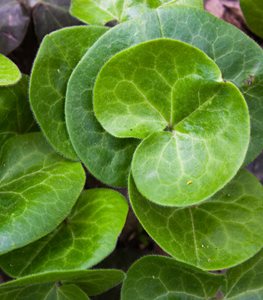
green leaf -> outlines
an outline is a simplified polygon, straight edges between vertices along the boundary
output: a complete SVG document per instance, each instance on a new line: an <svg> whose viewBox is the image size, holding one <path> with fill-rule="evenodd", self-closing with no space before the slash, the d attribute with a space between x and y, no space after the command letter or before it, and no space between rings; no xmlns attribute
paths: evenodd
<svg viewBox="0 0 263 300"><path fill-rule="evenodd" d="M14 137L7 140L1 149L0 156L0 205L1 209L0 228L0 253L3 254L17 248L21 247L42 237L53 230L68 214L75 203L83 187L85 180L85 173L80 163L74 163L63 159L53 152L41 134L37 133L28 134Z"/></svg>
<svg viewBox="0 0 263 300"><path fill-rule="evenodd" d="M260 0L240 0L240 3L241 9L244 15L246 22L248 26L251 30L253 32L260 37L263 38L263 2Z"/></svg>
<svg viewBox="0 0 263 300"><path fill-rule="evenodd" d="M209 84L205 81L222 81L220 71L215 63L202 52L198 49L179 41L168 39L156 39L156 40L143 43L129 48L120 52L111 58L103 67L97 77L93 94L93 101L95 116L107 132L117 137L125 137L144 138L154 132L161 131L168 127L172 130L175 129L176 124L185 118L195 110L202 104L203 98L199 99L199 103L195 99L189 99L189 96L197 94L204 84Z"/></svg>
<svg viewBox="0 0 263 300"><path fill-rule="evenodd" d="M29 104L28 95L28 77L24 75L20 81L16 84L11 86L4 87L0 87L0 145L2 146L5 140L13 135L25 133L36 129L36 125L31 112Z"/></svg>
<svg viewBox="0 0 263 300"><path fill-rule="evenodd" d="M130 268L128 272L122 288L121 300L140 300L175 299L179 300L188 299L194 300L201 299L243 300L262 299L263 295L262 273L263 261L262 251L254 257L240 266L231 269L224 275L217 275L201 271L179 263L172 259L167 257L149 256L144 257L133 264Z"/></svg>
<svg viewBox="0 0 263 300"><path fill-rule="evenodd" d="M130 164L132 152L136 146L130 144L136 140L118 139L106 133L98 123L94 115L92 105L92 93L95 80L100 70L107 61L118 52L137 44L150 40L163 37L181 40L201 49L216 62L223 74L223 78L234 83L243 93L248 104L251 118L251 141L245 163L252 161L263 149L263 128L262 124L263 104L262 98L263 72L263 52L261 48L238 29L201 10L177 6L172 8L162 8L155 12L149 13L135 20L128 21L113 28L105 34L89 49L73 73L68 86L66 104L66 118L67 126L71 140L78 155L92 174L100 180L113 185L120 185L120 177L124 182ZM126 156L123 151L118 151L125 147L126 151L130 147L130 154ZM187 19L187 27L184 25Z"/></svg>
<svg viewBox="0 0 263 300"><path fill-rule="evenodd" d="M18 68L11 60L4 56L5 55L0 54L0 87L14 84L21 79L21 74Z"/></svg>
<svg viewBox="0 0 263 300"><path fill-rule="evenodd" d="M106 63L98 75L94 89L94 111L97 118L107 132L117 137L125 137L144 138L152 133L157 132L142 142L135 152L132 165L133 177L140 192L148 199L158 204L174 206L184 206L199 202L207 198L223 187L235 175L242 164L245 157L249 142L250 131L249 116L246 103L241 94L234 85L222 82L220 71L213 61L198 49L182 42L169 39L157 39L127 49L114 56ZM161 132L167 127L170 132Z"/></svg>
<svg viewBox="0 0 263 300"><path fill-rule="evenodd" d="M21 277L29 274L63 270L86 269L98 263L114 250L119 235L124 225L126 219L128 208L127 202L123 196L117 192L109 189L92 189L83 192L71 213L63 223L50 234L36 242L0 257L0 264L2 269L12 277Z"/></svg>
<svg viewBox="0 0 263 300"><path fill-rule="evenodd" d="M182 208L175 208L159 206L145 199L137 190L132 177L130 178L129 189L129 195L134 212L141 223L150 236L168 253L178 260L205 270L214 270L228 268L244 261L260 250L262 246L262 240L263 228L262 224L263 218L263 190L261 185L253 175L243 170L223 189L207 201L197 206Z"/></svg>
<svg viewBox="0 0 263 300"><path fill-rule="evenodd" d="M160 300L171 299L181 300L186 299L192 300L203 299L212 299L212 297L216 295L221 283L223 283L223 277L217 275L204 272L200 270L189 267L187 265L181 264L170 258L159 256L145 256L134 263L128 271L127 276L123 283L121 297L122 300L152 300L156 299Z"/></svg>
<svg viewBox="0 0 263 300"><path fill-rule="evenodd" d="M76 297L71 297L70 294L77 291L80 296L80 290L84 291L87 295L91 296L100 294L112 288L122 282L124 278L124 273L118 270L110 269L103 270L98 269L96 270L88 270L64 272L53 272L27 276L14 280L8 282L0 285L0 297L4 300L12 300L19 296L19 299L31 300L60 299L62 298L56 298L56 294L66 293L71 300L80 299ZM84 296L82 291L81 296Z"/></svg>
<svg viewBox="0 0 263 300"><path fill-rule="evenodd" d="M143 0L100 0L72 0L72 2L70 10L71 14L84 22L92 24L99 24L103 25L108 22L112 21L123 22L129 19L134 18L153 9L157 8L164 5L185 5L199 8L203 8L203 0Z"/></svg>
<svg viewBox="0 0 263 300"><path fill-rule="evenodd" d="M65 123L64 110L65 97L67 82L73 70L83 55L87 50L107 29L103 27L87 26L66 28L55 32L45 37L41 45L34 64L30 84L30 100L33 111L38 122L47 139L57 152L70 159L78 159L69 139Z"/></svg>

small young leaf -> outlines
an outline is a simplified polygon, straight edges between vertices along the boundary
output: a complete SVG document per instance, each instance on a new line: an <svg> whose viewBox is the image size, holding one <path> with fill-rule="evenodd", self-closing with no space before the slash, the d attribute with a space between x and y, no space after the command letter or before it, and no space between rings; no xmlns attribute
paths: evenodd
<svg viewBox="0 0 263 300"><path fill-rule="evenodd" d="M169 299L176 299L180 300L187 299L195 300L202 299L207 300L211 299L234 300L243 300L262 299L263 295L262 273L263 261L263 250L255 256L243 264L229 270L223 275L216 275L211 273L207 273L177 262L171 258L158 256L146 256L134 263L130 268L128 272L122 288L122 293L121 300L146 300Z"/></svg>
<svg viewBox="0 0 263 300"><path fill-rule="evenodd" d="M108 22L112 21L123 22L129 19L134 18L153 9L157 8L163 5L187 5L199 8L203 8L203 0L145 0L128 0L130 1L122 0L72 0L71 8L70 11L72 15L83 21L87 23L94 24L99 24L103 25Z"/></svg>
<svg viewBox="0 0 263 300"><path fill-rule="evenodd" d="M262 245L263 225L262 227L263 215L263 190L261 185L253 175L243 170L223 189L207 201L197 206L182 208L170 208L157 205L149 201L140 195L131 176L129 186L129 194L133 209L137 217L145 229L158 244L168 253L178 260L205 270L214 270L228 268L244 261L261 249Z"/></svg>
<svg viewBox="0 0 263 300"><path fill-rule="evenodd" d="M21 78L21 74L18 68L11 60L4 56L5 55L0 54L0 87L2 86L6 86L14 84Z"/></svg>
<svg viewBox="0 0 263 300"><path fill-rule="evenodd" d="M117 239L124 225L127 214L128 208L126 201L122 195L115 191L107 189L92 189L82 193L76 205L65 221L60 226L47 236L25 247L12 252L0 257L0 265L11 277L21 277L29 274L53 271L81 269L85 269L94 265L99 262L114 250Z"/></svg>
<svg viewBox="0 0 263 300"><path fill-rule="evenodd" d="M36 130L36 125L31 112L29 104L28 94L28 90L29 80L27 76L23 75L22 79L16 84L11 86L4 87L0 87L0 147L3 145L5 140L13 135L25 133L31 131Z"/></svg>
<svg viewBox="0 0 263 300"><path fill-rule="evenodd" d="M142 142L135 152L132 164L133 177L139 190L145 197L154 202L162 205L177 206L185 206L199 202L209 197L224 186L237 172L243 163L249 143L250 131L249 116L246 103L241 94L234 85L222 82L220 71L215 63L200 50L182 42L169 39L156 39L130 48L117 54L106 63L98 75L94 89L94 111L98 120L109 133L117 137L126 137L143 138L150 136ZM169 128L170 132L164 132L164 128ZM191 181L191 185L186 184Z"/></svg>
<svg viewBox="0 0 263 300"><path fill-rule="evenodd" d="M8 282L0 285L0 298L4 300L13 300L17 296L22 297L18 299L32 299L43 300L48 299L49 293L53 294L57 288L62 288L62 294L64 290L69 295L78 287L78 292L80 295L80 290L84 291L89 296L97 295L105 292L121 283L124 278L124 273L121 271L113 269L98 269L96 270L86 270L63 272L54 272L31 275L14 280ZM68 299L78 300L78 298L74 297ZM62 299L60 298L51 298L52 299ZM75 288L72 288L73 284Z"/></svg>
<svg viewBox="0 0 263 300"><path fill-rule="evenodd" d="M57 152L70 159L78 159L69 139L65 123L64 112L64 105L67 82L71 73L83 55L87 50L107 29L103 27L87 26L75 27L67 28L54 32L44 38L35 61L30 82L30 100L33 111L47 139Z"/></svg>
<svg viewBox="0 0 263 300"><path fill-rule="evenodd" d="M40 133L32 133L24 135L12 137L5 142L1 149L0 156L0 204L1 208L0 229L0 253L3 254L17 248L21 247L42 237L52 231L68 214L75 203L83 187L85 179L85 174L81 164L66 161L53 152Z"/></svg>
<svg viewBox="0 0 263 300"><path fill-rule="evenodd" d="M251 30L253 32L260 37L263 38L263 1L261 0L240 0L240 5L245 18L246 22L248 26Z"/></svg>

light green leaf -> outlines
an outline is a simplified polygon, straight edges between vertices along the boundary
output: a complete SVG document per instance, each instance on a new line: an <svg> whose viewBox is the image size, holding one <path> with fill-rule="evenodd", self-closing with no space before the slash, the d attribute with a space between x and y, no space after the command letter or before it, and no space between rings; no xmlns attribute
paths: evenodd
<svg viewBox="0 0 263 300"><path fill-rule="evenodd" d="M14 84L21 78L21 74L18 68L11 60L4 56L5 55L0 54L0 87Z"/></svg>
<svg viewBox="0 0 263 300"><path fill-rule="evenodd" d="M153 9L166 5L172 6L175 5L185 5L194 7L199 8L203 8L203 0L137 0L72 0L71 5L70 11L72 15L84 22L92 24L99 24L103 25L108 22L112 21L123 22L129 19L137 17Z"/></svg>
<svg viewBox="0 0 263 300"><path fill-rule="evenodd" d="M0 205L1 209L0 228L0 253L3 254L17 248L21 247L42 237L52 231L68 214L75 203L83 187L85 180L85 173L80 163L75 163L64 160L53 151L40 133L33 133L14 137L7 140L1 149L0 156Z"/></svg>
<svg viewBox="0 0 263 300"><path fill-rule="evenodd" d="M263 38L263 4L262 0L240 0L240 3L241 9L243 13L247 24L251 31L262 38Z"/></svg>
<svg viewBox="0 0 263 300"><path fill-rule="evenodd" d="M69 139L65 123L64 110L65 97L67 82L73 70L83 55L87 50L107 29L103 27L91 26L79 26L77 27L65 28L47 35L44 39L41 45L34 63L30 84L30 101L35 116L43 132L48 140L55 150L67 158L76 160L77 157Z"/></svg>
<svg viewBox="0 0 263 300"><path fill-rule="evenodd" d="M102 270L98 269L96 270L89 270L65 272L54 272L28 276L13 280L0 285L0 298L4 300L12 300L19 296L18 299L29 300L45 300L62 299L60 298L55 298L60 294L64 292L71 298L68 299L79 300L76 293L75 297L71 297L70 294L77 291L80 296L80 290L84 291L87 295L91 296L100 294L112 288L122 282L124 278L124 274L122 271L111 269ZM81 295L83 297L83 291Z"/></svg>
<svg viewBox="0 0 263 300"><path fill-rule="evenodd" d="M12 277L19 277L35 273L65 270L84 269L91 267L99 262L114 250L119 235L124 225L128 210L128 206L124 197L117 192L109 189L92 189L83 192L71 213L63 223L50 234L36 242L0 257L0 264L2 269Z"/></svg>
<svg viewBox="0 0 263 300"><path fill-rule="evenodd" d="M130 178L129 191L130 198L134 212L141 223L150 236L168 253L178 260L205 270L214 270L228 268L244 261L253 255L261 249L262 245L263 225L262 227L263 215L263 190L261 185L253 175L243 170L223 189L207 201L197 206L182 208L172 208L160 206L152 203L139 194L132 178Z"/></svg>
<svg viewBox="0 0 263 300"><path fill-rule="evenodd" d="M211 81L222 81L220 71L215 63L202 52L198 49L179 41L168 39L157 39L152 41L147 42L134 46L122 51L111 58L103 67L98 75L94 89L94 98L93 102L95 115L98 120L107 132L117 137L125 137L144 138L154 132L163 130L168 127L171 130L175 129L176 124L185 118L200 106L203 101L202 97L195 99L194 95L198 94L203 85L207 84Z"/></svg>
<svg viewBox="0 0 263 300"><path fill-rule="evenodd" d="M28 93L28 77L24 75L20 81L16 84L12 86L4 87L0 87L0 147L3 145L5 140L13 135L25 133L36 129L35 121L34 120L29 106Z"/></svg>
<svg viewBox="0 0 263 300"><path fill-rule="evenodd" d="M182 42L169 39L157 39L127 49L114 56L106 63L98 75L94 89L94 111L97 118L107 132L117 137L125 137L144 138L153 132L163 131L166 127L171 132L160 132L154 134L142 142L135 152L132 165L133 177L140 192L148 199L159 204L173 206L185 206L199 202L207 198L223 187L237 172L243 163L249 143L250 131L249 116L246 103L241 94L234 85L222 81L220 71L213 61L198 49Z"/></svg>
<svg viewBox="0 0 263 300"><path fill-rule="evenodd" d="M262 272L263 262L262 250L256 256L239 266L231 269L223 275L217 275L201 271L179 263L172 259L167 257L149 256L144 257L133 264L130 268L128 272L122 288L122 293L121 300L162 300L169 299L184 300L188 299L195 300L202 299L207 300L211 299L234 300L260 300L263 296Z"/></svg>
<svg viewBox="0 0 263 300"><path fill-rule="evenodd" d="M106 133L98 123L94 116L92 105L92 93L95 80L100 70L107 61L118 52L137 44L153 39L164 37L184 41L201 49L216 62L223 74L223 78L234 83L243 92L249 107L251 119L251 141L245 163L252 161L263 149L263 128L262 124L263 104L261 91L263 83L263 50L239 30L207 13L196 9L177 6L172 8L162 8L155 12L149 13L135 20L128 21L113 28L105 34L89 49L73 73L68 86L66 104L66 120L71 140L78 155L92 174L103 182L114 185L120 185L120 177L124 182L130 164L132 152L136 145L131 148L131 140L125 139L118 139ZM125 156L123 151L117 151L125 148L130 150L129 155ZM187 20L187 28L185 25Z"/></svg>

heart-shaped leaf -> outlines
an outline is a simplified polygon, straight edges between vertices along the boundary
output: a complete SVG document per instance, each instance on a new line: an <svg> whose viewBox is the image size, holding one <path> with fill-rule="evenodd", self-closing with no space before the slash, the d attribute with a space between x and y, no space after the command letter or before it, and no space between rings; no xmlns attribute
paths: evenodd
<svg viewBox="0 0 263 300"><path fill-rule="evenodd" d="M253 175L243 170L223 189L207 201L197 206L182 208L175 208L159 206L149 201L140 195L131 176L129 186L129 194L133 209L137 217L145 229L154 240L168 253L178 260L205 270L214 270L228 268L244 261L260 250L262 246L263 223L263 190L261 185Z"/></svg>
<svg viewBox="0 0 263 300"><path fill-rule="evenodd" d="M66 161L56 154L49 146L41 134L37 133L33 133L20 136L13 137L7 140L1 149L0 156L0 204L1 208L0 231L0 253L2 254L23 246L40 238L50 232L67 216L78 197L83 187L85 180L85 173L80 163L75 163Z"/></svg>
<svg viewBox="0 0 263 300"><path fill-rule="evenodd" d="M73 70L83 55L87 50L107 29L103 27L85 26L66 28L55 32L45 37L42 43L34 63L30 84L30 100L33 111L37 120L40 125L42 130L50 143L57 152L70 159L78 159L69 139L65 123L64 110L65 97L67 82Z"/></svg>
<svg viewBox="0 0 263 300"><path fill-rule="evenodd" d="M63 223L51 233L45 237L23 248L19 249L0 257L0 265L11 277L18 277L36 273L64 270L85 269L94 265L99 262L114 250L119 235L124 225L126 219L128 208L127 202L122 195L115 191L107 189L93 189L83 192L71 213Z"/></svg>
<svg viewBox="0 0 263 300"><path fill-rule="evenodd" d="M107 61L118 52L137 44L150 40L163 37L180 40L198 47L216 62L223 74L223 78L234 83L243 93L248 104L251 118L251 141L245 163L252 161L262 150L263 144L263 128L262 123L263 105L261 89L263 81L263 50L239 30L228 24L203 11L186 7L178 6L176 7L159 9L155 12L149 13L135 20L128 21L113 28L99 39L84 56L71 76L68 86L66 102L66 122L71 140L78 155L92 174L103 182L114 185L119 184L121 177L124 182L130 164L132 152L137 145L131 145L137 140L118 139L106 133L94 117L92 102L92 92L96 78L100 70ZM129 148L129 155L124 155ZM125 147L126 152L121 151ZM187 19L187 26L184 25Z"/></svg>
<svg viewBox="0 0 263 300"><path fill-rule="evenodd" d="M6 55L11 52L19 46L23 40L26 34L30 20L30 12L24 5L25 1L9 0L5 0L0 2L0 52Z"/></svg>
<svg viewBox="0 0 263 300"><path fill-rule="evenodd" d="M260 0L240 0L240 5L245 18L246 22L248 26L254 33L263 38L263 2Z"/></svg>
<svg viewBox="0 0 263 300"><path fill-rule="evenodd" d="M5 55L0 54L0 87L14 84L21 79L21 74L18 68L11 60L4 56Z"/></svg>
<svg viewBox="0 0 263 300"><path fill-rule="evenodd" d="M5 140L13 135L25 133L36 129L36 125L31 112L29 104L28 95L28 77L24 75L20 81L16 84L11 86L4 87L0 87L0 147L3 145Z"/></svg>
<svg viewBox="0 0 263 300"><path fill-rule="evenodd" d="M228 270L226 274L222 275L217 275L201 271L179 263L170 258L158 256L146 256L134 263L131 267L128 272L122 288L121 300L146 300L169 299L175 299L179 300L188 299L194 300L201 299L207 300L211 299L234 300L244 300L261 299L263 296L262 271L263 263L263 253L261 250L256 256L239 266Z"/></svg>
<svg viewBox="0 0 263 300"><path fill-rule="evenodd" d="M112 21L123 22L129 19L134 18L153 9L157 8L163 5L187 5L199 8L203 8L203 0L145 0L128 0L85 0L72 0L70 11L72 15L83 21L87 23L94 24L99 24L103 25L108 22Z"/></svg>
<svg viewBox="0 0 263 300"><path fill-rule="evenodd" d="M21 299L35 299L39 300L52 299L65 299L65 295L67 295L67 300L84 299L89 299L88 297L84 298L84 294L91 296L100 294L112 288L122 282L124 278L124 274L122 271L111 269L98 269L96 270L89 270L65 272L53 272L23 277L0 285L0 297L4 300L12 300L18 297ZM83 298L77 298L81 296Z"/></svg>
<svg viewBox="0 0 263 300"><path fill-rule="evenodd" d="M244 160L249 142L250 131L249 116L246 103L241 94L234 85L222 82L220 71L213 61L198 49L182 42L169 39L157 39L132 47L117 54L106 63L98 75L94 89L94 111L97 118L105 129L111 134L118 137L128 137L143 138L152 133L157 132L143 141L137 149L134 156L132 166L133 177L140 192L147 198L156 203L173 206L184 206L199 202L209 197L225 185L237 172ZM162 132L166 127L170 132Z"/></svg>

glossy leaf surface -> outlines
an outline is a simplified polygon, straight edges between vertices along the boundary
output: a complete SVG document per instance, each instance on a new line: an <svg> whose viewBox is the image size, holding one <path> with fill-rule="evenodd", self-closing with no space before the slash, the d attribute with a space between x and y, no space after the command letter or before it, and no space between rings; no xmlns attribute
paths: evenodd
<svg viewBox="0 0 263 300"><path fill-rule="evenodd" d="M85 269L91 267L99 262L114 250L119 235L124 225L126 219L128 208L126 201L122 195L115 191L107 189L92 189L83 192L71 213L63 223L51 233L40 240L25 247L12 252L0 257L0 265L6 272L13 277L19 277L31 274L52 271L80 269Z"/></svg>
<svg viewBox="0 0 263 300"><path fill-rule="evenodd" d="M36 299L40 300L49 299L62 299L60 298L55 298L57 294L66 293L69 299L80 299L75 296L80 295L83 297L83 292L91 296L100 294L112 288L122 282L124 278L124 273L121 271L112 269L104 270L96 269L98 270L89 270L65 272L54 272L35 275L23 277L0 285L0 293L1 299L8 300L13 300L16 296L25 297L19 299ZM73 298L72 292L77 292ZM57 288L63 288L59 292ZM58 282L61 283L57 285Z"/></svg>
<svg viewBox="0 0 263 300"><path fill-rule="evenodd" d="M245 18L247 24L251 30L253 32L257 35L263 38L263 2L260 0L240 0L240 5Z"/></svg>
<svg viewBox="0 0 263 300"><path fill-rule="evenodd" d="M139 16L151 10L159 7L163 5L187 5L199 8L203 8L203 0L145 0L147 1L139 0L97 0L72 0L71 8L70 10L72 15L83 21L87 23L94 24L99 24L103 25L108 22L112 21L116 21L120 23Z"/></svg>
<svg viewBox="0 0 263 300"><path fill-rule="evenodd" d="M0 87L2 86L6 86L14 84L21 78L21 74L18 68L11 60L4 56L5 55L0 54Z"/></svg>
<svg viewBox="0 0 263 300"><path fill-rule="evenodd" d="M5 140L13 135L25 133L36 129L35 121L34 120L30 109L28 95L28 86L29 84L27 76L23 76L21 80L17 84L10 86L4 87L0 87L0 147L3 145Z"/></svg>
<svg viewBox="0 0 263 300"><path fill-rule="evenodd" d="M168 253L178 260L205 270L217 270L231 267L240 263L252 256L262 248L262 240L263 202L262 204L263 191L262 187L255 177L246 171L241 171L226 187L216 194L210 199L197 206L182 208L172 208L160 206L152 203L140 195L131 177L130 179L129 194L133 209L137 217L145 229L154 240Z"/></svg>
<svg viewBox="0 0 263 300"><path fill-rule="evenodd" d="M56 154L49 146L41 134L37 133L32 133L24 135L12 137L2 146L0 154L0 204L1 208L0 229L0 253L2 254L23 246L40 238L53 230L67 215L76 201L83 187L85 179L85 174L81 164L66 161Z"/></svg>
<svg viewBox="0 0 263 300"><path fill-rule="evenodd" d="M124 139L117 139L106 133L97 122L92 111L92 91L96 77L103 66L111 57L120 51L142 42L153 39L163 37L181 40L201 49L216 62L223 74L223 78L232 82L240 88L248 103L251 119L251 140L245 163L251 162L261 151L263 146L262 118L263 110L261 90L263 79L263 51L254 42L241 32L232 26L200 10L178 6L178 7L158 9L157 13L149 13L140 18L118 25L101 37L85 55L73 73L69 82L66 104L66 113L67 125L72 142L78 155L95 177L104 182L114 184L112 178L125 176L124 168L128 171L130 160L128 155L125 159L126 164L119 164L115 170L116 163L124 161L124 156L119 157L116 153L122 144L127 148L131 141ZM186 20L188 25L186 30L185 24ZM98 165L104 165L102 170ZM121 175L119 170L123 171Z"/></svg>
<svg viewBox="0 0 263 300"><path fill-rule="evenodd" d="M249 142L250 131L249 116L246 103L241 94L234 85L222 82L220 71L213 61L198 49L184 43L169 39L158 39L132 47L117 54L105 64L97 78L94 90L94 111L97 118L105 129L111 134L118 137L125 137L144 138L154 133L140 144L135 153L132 165L133 177L140 192L148 199L161 205L184 206L199 202L209 197L225 185L237 172L244 160ZM169 132L163 132L167 127Z"/></svg>
<svg viewBox="0 0 263 300"><path fill-rule="evenodd" d="M62 29L46 36L42 43L36 58L33 69L30 84L30 100L33 111L37 120L40 125L42 130L50 143L57 152L70 159L78 159L69 139L65 123L64 110L65 97L67 82L73 70L83 55L87 50L107 29L102 27L85 26Z"/></svg>
<svg viewBox="0 0 263 300"><path fill-rule="evenodd" d="M261 251L256 256L239 266L231 269L224 275L217 275L201 271L179 263L170 258L158 256L147 256L139 260L132 265L128 272L122 288L122 300L145 300L174 299L178 300L189 299L194 300L201 299L244 300L261 299L263 295L262 277L263 257Z"/></svg>

